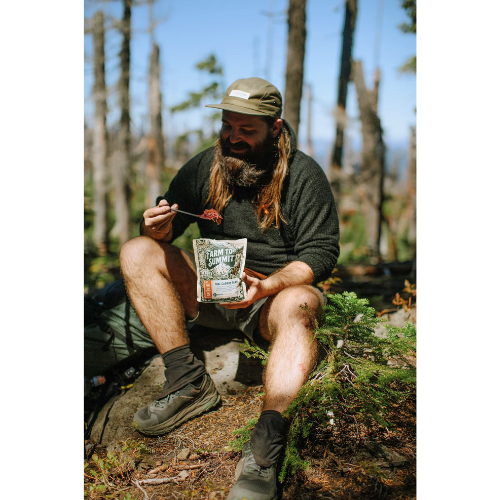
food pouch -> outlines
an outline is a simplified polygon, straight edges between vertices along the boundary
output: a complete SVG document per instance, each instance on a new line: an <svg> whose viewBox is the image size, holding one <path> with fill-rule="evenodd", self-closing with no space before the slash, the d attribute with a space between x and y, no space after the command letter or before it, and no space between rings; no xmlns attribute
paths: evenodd
<svg viewBox="0 0 500 500"><path fill-rule="evenodd" d="M197 301L202 302L215 303L236 302L246 299L246 286L241 279L245 263L247 239L231 240L217 240L200 238L193 240L193 244L197 271Z"/></svg>

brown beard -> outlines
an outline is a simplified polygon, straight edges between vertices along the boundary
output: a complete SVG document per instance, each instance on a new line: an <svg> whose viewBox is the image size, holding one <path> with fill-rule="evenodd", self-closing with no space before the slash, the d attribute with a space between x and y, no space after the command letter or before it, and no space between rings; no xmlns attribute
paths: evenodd
<svg viewBox="0 0 500 500"><path fill-rule="evenodd" d="M219 142L216 149L216 161L220 167L220 171L225 181L230 187L245 188L252 188L269 183L272 179L272 173L278 159L279 155L277 144L277 138L274 138L270 129L269 133L263 141L255 146L253 151L245 152L241 154L231 152L230 149L231 144L229 140L225 140L219 135ZM240 146L244 151L246 144L242 142L231 145L234 147Z"/></svg>

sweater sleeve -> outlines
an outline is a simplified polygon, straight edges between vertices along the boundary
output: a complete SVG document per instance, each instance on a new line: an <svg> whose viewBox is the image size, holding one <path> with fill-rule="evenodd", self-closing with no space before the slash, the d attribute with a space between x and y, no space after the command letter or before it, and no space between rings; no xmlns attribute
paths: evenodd
<svg viewBox="0 0 500 500"><path fill-rule="evenodd" d="M316 162L299 151L297 154L300 167L291 172L292 202L293 211L292 222L295 240L294 249L299 261L306 263L313 270L315 284L328 278L334 269L340 252L339 245L339 222L335 203L331 188L324 172Z"/></svg>
<svg viewBox="0 0 500 500"><path fill-rule="evenodd" d="M178 172L171 182L167 191L164 196L170 205L177 203L180 209L191 213L198 214L202 212L206 195L203 191L204 179L210 173L206 165L210 165L210 150L205 150L186 163ZM171 242L183 234L189 225L198 220L178 212L173 221L173 236Z"/></svg>

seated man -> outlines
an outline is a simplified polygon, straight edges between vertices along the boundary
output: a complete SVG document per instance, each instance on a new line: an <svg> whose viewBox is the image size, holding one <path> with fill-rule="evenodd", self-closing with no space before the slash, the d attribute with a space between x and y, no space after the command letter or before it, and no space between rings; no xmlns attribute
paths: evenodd
<svg viewBox="0 0 500 500"><path fill-rule="evenodd" d="M140 236L127 242L121 249L120 262L129 297L138 315L164 359L166 381L160 398L136 412L133 423L142 434L161 435L217 404L220 397L202 362L191 353L185 320L213 328L241 330L250 338L257 334L271 343L271 351L264 375L265 396L260 417L243 452L243 457L238 468L239 477L228 498L276 498L276 463L284 447L287 421L282 415L307 379L316 362L317 343L312 340L313 322L308 311L299 306L306 304L315 316L321 315L324 297L314 285L330 276L339 255L339 224L334 200L325 174L316 162L297 149L296 136L288 124L281 119L282 101L280 92L268 82L259 78L239 79L229 87L221 103L208 106L223 110L220 136L215 145L196 156L180 169L162 200L156 206L145 211ZM225 304L198 303L196 290L197 276L193 256L172 244L186 229L192 220L189 216L172 210L178 208L197 215L210 207L221 213L223 219L220 226L209 220L197 219L201 237L220 240L248 239L244 281L247 287L247 300Z"/></svg>

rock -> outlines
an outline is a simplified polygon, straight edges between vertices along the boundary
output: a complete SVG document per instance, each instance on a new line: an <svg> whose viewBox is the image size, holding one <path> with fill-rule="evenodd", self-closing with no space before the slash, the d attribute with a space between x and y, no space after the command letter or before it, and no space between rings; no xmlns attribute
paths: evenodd
<svg viewBox="0 0 500 500"><path fill-rule="evenodd" d="M237 341L232 341L209 351L203 351L205 362L205 366L207 371L214 382L219 394L224 395L228 394L235 395L243 393L247 388L247 386L235 380L236 373L237 373L240 354L239 346L241 342Z"/></svg>
<svg viewBox="0 0 500 500"><path fill-rule="evenodd" d="M185 470L184 470L182 471L178 474L178 476L179 478L184 480L185 479L189 476L189 472Z"/></svg>
<svg viewBox="0 0 500 500"><path fill-rule="evenodd" d="M137 469L140 471L144 471L150 469L151 469L156 466L155 460L149 457L146 457L138 464Z"/></svg>
<svg viewBox="0 0 500 500"><path fill-rule="evenodd" d="M185 449L181 449L177 454L177 458L179 461L183 461L188 460L191 450L188 448L183 448Z"/></svg>
<svg viewBox="0 0 500 500"><path fill-rule="evenodd" d="M109 401L101 411L95 423L91 433L91 440L106 445L131 438L140 438L141 436L135 429L132 424L133 416L137 410L155 400L165 381L164 374L164 365L163 360L160 356L154 359L135 382L132 388L123 394L113 398Z"/></svg>
<svg viewBox="0 0 500 500"><path fill-rule="evenodd" d="M106 447L107 452L114 453L118 451L121 451L122 447L122 446L117 443L113 443L115 442L108 444Z"/></svg>
<svg viewBox="0 0 500 500"><path fill-rule="evenodd" d="M381 450L384 455L385 458L394 466L399 466L403 465L408 462L408 459L402 455L390 449L383 445L380 445Z"/></svg>
<svg viewBox="0 0 500 500"><path fill-rule="evenodd" d="M393 313L387 313L381 316L388 321L378 324L375 328L374 334L383 339L386 335L386 325L396 326L397 327L404 327L408 321L416 325L416 315L415 308L405 313L404 309L400 309Z"/></svg>
<svg viewBox="0 0 500 500"><path fill-rule="evenodd" d="M355 464L361 461L371 459L372 457L371 453L363 450L359 452L349 461L353 464Z"/></svg>

